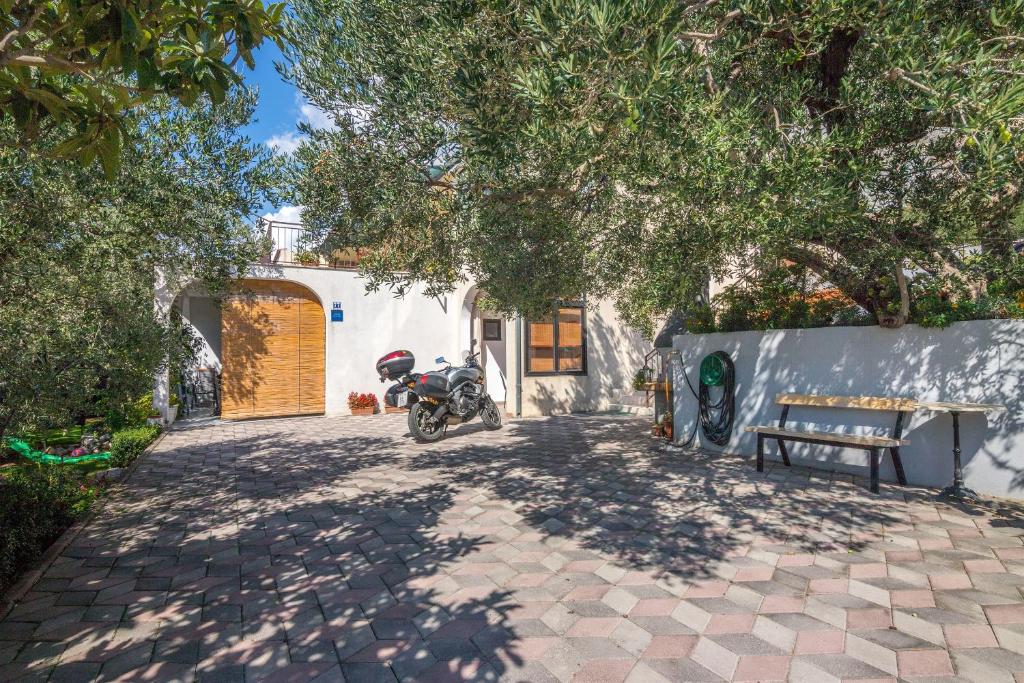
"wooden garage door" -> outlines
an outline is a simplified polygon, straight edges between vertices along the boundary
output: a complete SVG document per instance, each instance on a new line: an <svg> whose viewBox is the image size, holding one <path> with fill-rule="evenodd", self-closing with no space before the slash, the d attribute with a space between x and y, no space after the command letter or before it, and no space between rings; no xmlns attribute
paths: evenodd
<svg viewBox="0 0 1024 683"><path fill-rule="evenodd" d="M322 307L314 295L302 285L286 282L248 280L240 283L238 293L226 298L222 310L221 348L222 352L222 418L245 418L323 413L325 386L325 319Z"/></svg>

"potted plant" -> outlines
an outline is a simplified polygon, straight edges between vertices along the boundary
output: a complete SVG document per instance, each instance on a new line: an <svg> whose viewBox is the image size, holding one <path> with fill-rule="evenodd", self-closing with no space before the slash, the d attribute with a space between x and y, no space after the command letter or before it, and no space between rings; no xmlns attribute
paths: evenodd
<svg viewBox="0 0 1024 683"><path fill-rule="evenodd" d="M161 425L164 421L164 416L154 407L150 407L145 422L148 425Z"/></svg>
<svg viewBox="0 0 1024 683"><path fill-rule="evenodd" d="M645 390L647 384L652 381L652 369L650 368L644 367L637 370L634 375L632 381L632 387L634 391L641 391Z"/></svg>
<svg viewBox="0 0 1024 683"><path fill-rule="evenodd" d="M664 412L661 418L661 433L667 440L672 440L673 436L673 416L671 412Z"/></svg>
<svg viewBox="0 0 1024 683"><path fill-rule="evenodd" d="M176 419L178 415L180 403L177 393L172 392L169 398L169 402L167 418L167 424L173 423Z"/></svg>
<svg viewBox="0 0 1024 683"><path fill-rule="evenodd" d="M348 405L353 415L372 415L376 413L378 409L378 404L377 397L371 393L363 393L351 392L348 396Z"/></svg>
<svg viewBox="0 0 1024 683"><path fill-rule="evenodd" d="M315 266L319 265L320 259L319 255L317 253L307 250L300 250L295 255L295 260L299 265L308 266Z"/></svg>

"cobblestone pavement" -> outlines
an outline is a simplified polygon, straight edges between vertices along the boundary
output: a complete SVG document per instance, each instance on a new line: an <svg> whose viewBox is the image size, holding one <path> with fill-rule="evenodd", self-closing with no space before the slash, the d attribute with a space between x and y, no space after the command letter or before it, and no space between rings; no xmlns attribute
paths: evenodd
<svg viewBox="0 0 1024 683"><path fill-rule="evenodd" d="M886 486L874 497L847 476L780 467L759 476L748 459L659 451L638 419L574 416L517 422L491 433L476 423L456 428L439 444L415 445L406 435L403 415L368 418L311 418L214 424L172 431L0 625L0 680L31 678L76 681L264 680L385 681L401 680L620 681L951 679L991 682L1024 679L1024 522L1013 507L980 512L935 504L932 491Z"/></svg>

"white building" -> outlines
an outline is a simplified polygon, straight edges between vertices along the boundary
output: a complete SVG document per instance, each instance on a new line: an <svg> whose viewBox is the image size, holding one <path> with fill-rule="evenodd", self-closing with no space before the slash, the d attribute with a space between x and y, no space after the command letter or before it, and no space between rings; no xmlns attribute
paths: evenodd
<svg viewBox="0 0 1024 683"><path fill-rule="evenodd" d="M242 418L324 413L330 415L348 413L348 393L375 393L382 406L387 384L379 383L374 362L390 350L407 349L417 357L416 371L435 370L438 355L459 364L477 339L489 393L512 415L531 416L569 412L608 410L621 403L636 403L631 381L652 344L619 320L610 302L602 301L559 303L549 318L541 320L506 319L483 310L477 305L482 293L470 283L441 298L428 297L417 287L400 299L386 291L368 292L355 267L354 254L341 254L333 264L317 263L295 248L301 226L269 222L264 224L275 247L265 262L253 265L232 295L217 301L196 287L180 292L158 291L157 304L167 310L173 307L203 340L199 364L219 375L222 418ZM159 377L154 395L157 408L167 415L169 387L178 378Z"/></svg>

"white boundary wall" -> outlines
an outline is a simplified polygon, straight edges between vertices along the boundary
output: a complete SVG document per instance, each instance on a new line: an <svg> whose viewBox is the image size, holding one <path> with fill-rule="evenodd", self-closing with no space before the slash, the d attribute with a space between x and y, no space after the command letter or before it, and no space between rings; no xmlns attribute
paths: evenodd
<svg viewBox="0 0 1024 683"><path fill-rule="evenodd" d="M709 450L754 455L757 437L742 430L750 424L777 425L781 408L774 403L775 394L786 392L863 396L913 397L922 400L945 400L1004 404L1007 412L961 415L962 456L967 484L980 493L1024 499L1024 320L958 322L943 330L908 325L894 331L877 327L853 327L723 333L675 336L673 346L680 356L672 361L676 441L686 440L696 421L697 403L681 376L683 366L696 389L699 363L705 355L723 349L736 363L736 422L731 440L725 448L701 442L698 428L698 444ZM903 434L912 443L900 450L909 483L937 487L946 486L952 479L952 428L950 415L920 411L911 415ZM891 433L896 414L867 411L793 407L786 425L833 431ZM789 444L794 463L867 475L867 453L856 450L804 444ZM882 478L895 481L894 469L886 451L881 472ZM766 458L779 460L776 442L766 441Z"/></svg>

